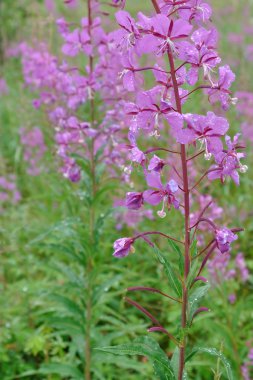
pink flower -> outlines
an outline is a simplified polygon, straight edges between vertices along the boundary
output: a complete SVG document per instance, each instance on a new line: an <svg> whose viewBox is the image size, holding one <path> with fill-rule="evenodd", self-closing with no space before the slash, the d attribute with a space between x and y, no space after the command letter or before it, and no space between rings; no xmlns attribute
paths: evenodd
<svg viewBox="0 0 253 380"><path fill-rule="evenodd" d="M168 210L170 209L170 205L173 204L175 208L179 208L179 202L176 198L174 194L178 191L178 185L175 180L171 180L164 186L161 182L160 173L154 171L147 174L146 179L148 185L156 190L148 190L144 191L143 195L144 201L154 206L158 205L159 203L163 202L162 210L157 212L158 216L162 218L166 217L166 213L164 210L166 205Z"/></svg>
<svg viewBox="0 0 253 380"><path fill-rule="evenodd" d="M113 246L114 250L113 256L117 258L122 258L126 256L132 251L133 251L133 247L132 245L134 241L134 239L130 238L121 238L115 241Z"/></svg>
<svg viewBox="0 0 253 380"><path fill-rule="evenodd" d="M92 47L89 34L84 30L82 31L78 30L80 29L75 29L74 31L64 35L65 43L62 47L62 52L67 55L73 57L77 55L78 53L82 52L88 55L91 55L92 51Z"/></svg>
<svg viewBox="0 0 253 380"><path fill-rule="evenodd" d="M229 89L235 79L235 75L232 71L228 65L226 65L219 68L219 77L218 82L219 83L215 84L215 88L208 90L209 99L212 104L218 101L220 101L223 109L226 110L228 109L230 104L235 104L237 100L238 99L232 98L231 98Z"/></svg>
<svg viewBox="0 0 253 380"><path fill-rule="evenodd" d="M126 195L126 207L131 210L137 210L141 208L143 204L143 193L139 192L128 192Z"/></svg>
<svg viewBox="0 0 253 380"><path fill-rule="evenodd" d="M219 229L217 229L215 233L216 237L217 246L221 253L225 253L229 251L230 250L230 246L233 241L237 240L238 236L236 235L230 230L224 227L225 228Z"/></svg>
<svg viewBox="0 0 253 380"><path fill-rule="evenodd" d="M228 149L214 154L216 165L212 166L209 172L208 177L211 181L212 180L220 178L223 183L228 175L229 175L238 186L240 181L239 177L238 170L242 173L245 173L248 169L248 167L240 162L241 159L245 157L245 153L238 153L237 150L238 139L240 134L237 134L232 141L230 137L226 135L225 139Z"/></svg>
<svg viewBox="0 0 253 380"><path fill-rule="evenodd" d="M156 53L157 55L161 55L165 53L170 49L175 53L177 52L177 41L182 39L188 36L192 30L192 26L186 21L182 19L173 20L169 18L162 14L158 14L147 21L145 19L145 23L139 22L145 31L143 38L139 41L138 48L138 54L149 53Z"/></svg>

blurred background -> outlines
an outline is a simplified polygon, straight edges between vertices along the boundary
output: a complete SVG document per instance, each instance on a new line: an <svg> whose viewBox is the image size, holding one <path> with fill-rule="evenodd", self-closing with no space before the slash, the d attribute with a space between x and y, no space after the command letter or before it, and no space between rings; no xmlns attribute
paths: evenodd
<svg viewBox="0 0 253 380"><path fill-rule="evenodd" d="M57 31L56 20L64 16L69 22L78 23L86 12L85 2L80 0L76 7L68 7L60 0L14 0L0 0L0 277L0 379L5 380L26 378L32 380L82 379L83 364L82 351L85 344L85 334L76 308L85 288L85 269L74 263L69 251L73 242L82 244L82 228L85 221L85 205L80 204L80 188L66 181L59 172L54 143L54 130L43 111L34 105L35 96L24 83L23 70L19 46L24 41L35 48L42 41L51 53L63 60L61 49L61 39ZM252 174L253 108L253 0L236 1L213 0L213 21L220 34L219 51L224 63L230 65L237 77L232 87L239 102L227 114L234 133L240 132L246 148L248 172L241 177L240 187L229 181L224 187L219 184L213 185L212 194L219 202L223 220L230 225L244 227L245 231L233 247L231 254L211 264L208 274L212 284L211 294L206 303L211 312L200 317L194 327L191 339L222 351L231 363L235 379L252 379L253 349L253 243L252 239L253 223L253 178ZM138 282L140 271L147 286L163 281L162 271L155 262L143 255L134 255L122 264L111 259L113 241L120 236L130 236L133 227L127 215L119 214L115 229L115 218L110 216L104 228L107 238L104 242L93 295L94 309L91 337L93 347L122 343L142 334L149 322L135 310L124 303L125 288ZM92 356L92 379L106 380L153 379L152 369L145 359L122 358L94 352ZM192 360L189 368L190 378L196 380L220 379L211 374L221 365L215 358L200 355ZM166 324L172 323L177 314L176 309L153 296L144 296L144 304L152 302L156 311L161 314ZM135 15L137 11L152 10L148 2L139 2L128 0L126 9ZM195 112L207 108L201 96L197 96L194 102ZM108 18L108 28L113 29L116 25L113 18L114 9L105 5L105 10L113 15ZM157 222L147 218L141 221L143 230L152 227ZM167 343L160 337L160 343L165 349ZM221 367L221 379L227 378Z"/></svg>

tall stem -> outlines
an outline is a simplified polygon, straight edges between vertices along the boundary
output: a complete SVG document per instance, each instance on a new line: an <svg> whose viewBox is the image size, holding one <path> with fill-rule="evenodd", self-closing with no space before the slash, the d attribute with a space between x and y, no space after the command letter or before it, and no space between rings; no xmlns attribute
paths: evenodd
<svg viewBox="0 0 253 380"><path fill-rule="evenodd" d="M92 273L93 267L92 258L89 254L87 261L87 265L86 270L88 277L87 293L86 306L86 320L85 343L85 357L84 380L91 380L91 331L92 309ZM91 177L92 185L92 194L94 199L96 192L95 164L94 142L94 138L92 138L90 146ZM92 247L94 244L94 233L95 215L95 211L92 203L90 210L90 218L89 222L90 226L90 241ZM91 41L92 39L92 17L91 0L87 0L88 24L88 31ZM90 99L90 120L92 129L94 127L95 117L95 104L93 94L91 94ZM93 72L93 57L89 55L89 75L92 76Z"/></svg>
<svg viewBox="0 0 253 380"><path fill-rule="evenodd" d="M185 145L181 144L180 151L182 172L182 176L184 193L184 228L185 232L184 241L184 276L182 284L183 292L182 296L181 323L182 329L185 329L187 324L187 317L188 295L187 287L186 285L188 276L190 269L190 234L189 227L190 203L189 196L190 194L188 177L187 158ZM170 67L171 76L175 98L176 104L176 110L182 115L182 110L181 101L179 93L179 89L176 77L176 72L174 60L172 52L170 48L168 48L168 56ZM184 337L180 347L179 368L178 380L182 380L184 370L185 358L186 338ZM157 0L152 0L152 3L157 13L160 13L160 9Z"/></svg>
<svg viewBox="0 0 253 380"><path fill-rule="evenodd" d="M181 144L181 158L182 174L184 194L184 228L185 232L184 245L184 270L183 291L181 321L181 325L183 329L185 329L187 322L188 291L186 285L188 276L190 269L190 235L189 228L190 202L189 197L190 193L189 188L188 174L187 161L186 150L185 145ZM168 51L168 56L171 69L171 73L176 103L178 113L182 113L181 101L179 94L179 90L176 77L174 61L172 53L170 49ZM184 336L182 344L180 348L180 354L179 369L178 380L182 380L183 376L185 357L186 338Z"/></svg>

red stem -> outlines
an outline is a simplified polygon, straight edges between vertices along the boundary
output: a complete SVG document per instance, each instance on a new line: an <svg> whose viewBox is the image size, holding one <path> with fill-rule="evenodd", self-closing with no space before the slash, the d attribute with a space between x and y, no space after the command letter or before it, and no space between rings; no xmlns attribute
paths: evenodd
<svg viewBox="0 0 253 380"><path fill-rule="evenodd" d="M125 301L135 307L148 317L154 324L161 326L160 322L149 312L143 307L138 303L132 300L127 297L125 297Z"/></svg>
<svg viewBox="0 0 253 380"><path fill-rule="evenodd" d="M185 244L183 242L175 238L158 231L147 231L149 232L145 232L138 235L133 238L135 240L139 238L143 238L144 236L151 235L158 235L162 236L166 238L174 241L181 244Z"/></svg>
<svg viewBox="0 0 253 380"><path fill-rule="evenodd" d="M188 178L188 173L186 151L185 145L181 144L181 161L183 182L184 194L184 228L185 232L184 245L184 277L182 285L183 285L183 298L181 314L181 325L182 329L185 329L187 324L187 316L188 294L186 283L190 269L190 237L189 226L190 204L189 196L190 194ZM171 76L174 92L176 103L177 112L182 113L181 101L179 91L179 89L176 77L176 72L174 60L172 52L170 48L168 48L168 60L169 58ZM178 380L182 380L183 376L185 360L185 354L186 338L184 338L180 348L179 371ZM159 6L156 0L152 0L153 5L157 13L161 13Z"/></svg>
<svg viewBox="0 0 253 380"><path fill-rule="evenodd" d="M92 257L88 256L87 265L86 269L88 276L87 294L86 309L86 319L85 342L85 346L84 353L85 359L84 376L85 380L91 380L91 343L92 311L92 291L93 287L90 278L92 277L90 275L93 269ZM91 160L91 166L92 188L93 197L95 197L96 193L95 167L95 163L94 144L95 140L93 137L91 140L90 152ZM88 31L91 41L92 39L92 17L91 0L87 0L88 24ZM93 245L94 239L94 234L95 214L94 207L91 207L90 214L90 230L91 242ZM95 104L94 99L95 98L91 97L90 102L90 115L91 127L94 127L95 117ZM89 75L92 76L94 66L93 57L89 55Z"/></svg>
<svg viewBox="0 0 253 380"><path fill-rule="evenodd" d="M188 158L187 161L188 162L199 156L205 152L205 150L203 150L194 155Z"/></svg>
<svg viewBox="0 0 253 380"><path fill-rule="evenodd" d="M148 329L148 332L161 332L165 334L166 334L178 347L179 343L174 336L167 331L164 327L156 326L153 327Z"/></svg>
<svg viewBox="0 0 253 380"><path fill-rule="evenodd" d="M190 190L191 191L195 189L202 181L210 172L218 170L216 169L211 169L207 171L206 171L194 185Z"/></svg>
<svg viewBox="0 0 253 380"><path fill-rule="evenodd" d="M188 295L187 287L186 285L188 276L190 269L190 237L189 226L190 204L189 196L190 194L188 178L188 173L186 151L185 145L181 144L181 162L183 179L184 197L184 228L185 232L184 245L184 268L183 291L183 298L181 314L181 325L182 329L185 329L187 324L187 317ZM173 55L170 48L168 51L168 56L171 69L171 75L174 91L177 109L178 112L182 114L181 100L180 99L179 90L176 77L175 67ZM179 367L178 380L182 380L183 376L185 360L185 356L186 338L184 338L180 349Z"/></svg>
<svg viewBox="0 0 253 380"><path fill-rule="evenodd" d="M155 148L151 148L145 151L144 150L144 154L147 154L152 153L156 151L164 151L174 154L179 154L181 153L177 151L173 151L165 148L153 147Z"/></svg>
<svg viewBox="0 0 253 380"><path fill-rule="evenodd" d="M133 287L127 288L127 291L147 291L153 293L157 293L176 302L177 302L181 303L182 301L171 296L157 289L153 288L140 286L135 286L137 287Z"/></svg>
<svg viewBox="0 0 253 380"><path fill-rule="evenodd" d="M185 95L181 97L181 100L185 98L186 97L187 97L193 93L200 89L217 89L216 87L212 87L208 85L202 85L200 86L199 86L194 89Z"/></svg>

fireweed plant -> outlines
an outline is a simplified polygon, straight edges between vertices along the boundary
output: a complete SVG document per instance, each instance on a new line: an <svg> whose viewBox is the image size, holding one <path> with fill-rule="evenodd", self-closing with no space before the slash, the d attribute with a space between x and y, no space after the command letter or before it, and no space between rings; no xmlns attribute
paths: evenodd
<svg viewBox="0 0 253 380"><path fill-rule="evenodd" d="M152 361L156 375L161 379L187 379L185 364L196 352L205 352L218 357L225 365L228 378L233 379L230 366L220 351L215 349L197 347L190 349L188 337L192 323L197 315L209 310L200 302L210 287L202 273L214 253L227 254L242 228L228 228L217 224L208 214L212 208L212 200L198 210L198 218L193 222L190 217L195 202L199 202L199 187L207 181L209 187L212 181L219 179L223 185L230 178L239 186L239 173L245 173L248 167L241 162L245 155L239 151L243 148L239 141L239 134L232 138L228 135L229 125L227 119L209 110L205 115L182 111L184 105L189 108L190 100L198 91L202 91L212 105L219 102L224 112L237 100L231 96L230 88L236 77L228 65L222 65L216 48L218 41L218 34L211 22L212 9L209 4L200 0L168 1L151 0L155 13L151 18L140 12L135 20L124 10L117 11L116 16L120 29L114 33L114 42L121 51L124 68L121 74L125 88L133 94L133 101L124 103L125 112L129 127L129 139L133 162L142 168L147 186L143 189L127 192L125 202L128 209L141 210L145 205L158 206L157 217L163 219L169 233L154 231L140 232L133 236L121 238L115 241L113 255L121 260L135 251L134 244L141 239L153 249L165 271L174 295L165 294L161 289L145 287L143 284L127 289L132 292L140 291L156 293L178 304L181 310L180 325L174 335L148 310L135 301L127 297L126 301L145 315L153 323L148 332L165 334L176 347L171 360L153 339L149 337L138 338L133 343L114 347L106 347L101 350L120 355L127 354L148 356ZM179 255L178 269L174 268L170 260L150 239L155 236L169 241L175 255ZM166 217L172 207L182 215L184 232L176 237L169 235L171 221ZM155 79L152 88L146 89L139 73L146 70L141 63L147 56ZM206 243L199 234L203 225L209 230L210 240ZM193 163L201 160L204 170L193 174ZM148 149L142 150L143 140L148 145ZM124 7L123 2L115 1L114 3Z"/></svg>
<svg viewBox="0 0 253 380"><path fill-rule="evenodd" d="M95 0L87 0L85 12L88 16L81 18L81 24L69 23L63 18L59 18L56 22L58 30L63 41L61 51L64 55L64 62L49 52L46 44L36 42L36 46L21 43L18 49L21 55L25 86L37 95L32 101L35 109L46 112L50 125L54 126L57 158L62 175L76 185L81 183L76 192L80 199L81 219L66 220L51 230L56 237L49 237L47 246L53 253L62 251L71 261L71 265L76 264L75 269L66 267L63 262L58 267L66 279L64 286L64 294L58 291L51 295L52 301L59 303L64 311L64 316L55 313L47 316L49 324L71 338L71 353L75 352L76 365L68 364L52 363L42 366L39 371L43 374L55 373L88 380L96 376L101 379L101 370L93 359L91 347L99 344L95 337L101 342L105 333L105 324L98 325L102 316L109 313L105 311L108 298L104 294L119 281L118 271L114 277L111 269L105 277L103 272L106 266L103 259L101 242L105 245L103 235L105 222L110 214L107 199L111 192L119 182L129 182L130 170L125 166L126 158L132 154L127 142L125 130L125 114L123 103L128 97L128 90L123 86L122 77L117 74L123 70L121 51L114 42L114 33L105 31L102 27L102 20L107 18L105 12L101 11L99 2ZM33 165L44 150L44 143L37 130L27 131L21 130L21 136L25 151L25 158L30 166L30 171L34 172ZM71 229L71 242L68 234L64 240L63 231ZM40 151L32 149L37 143L40 139ZM35 139L34 144L28 138L29 134ZM61 235L57 241L57 231L61 231ZM107 344L112 342L107 338ZM80 210L75 211L79 216Z"/></svg>

